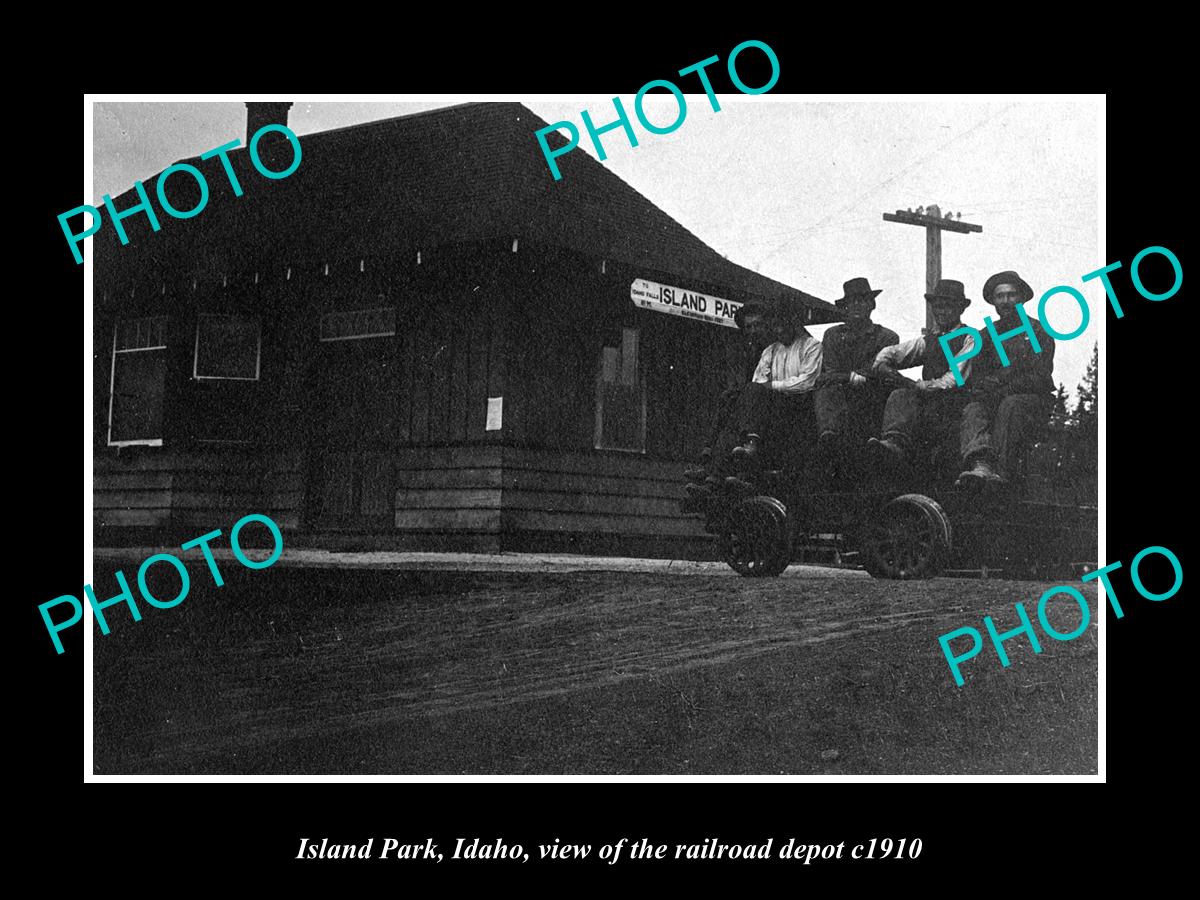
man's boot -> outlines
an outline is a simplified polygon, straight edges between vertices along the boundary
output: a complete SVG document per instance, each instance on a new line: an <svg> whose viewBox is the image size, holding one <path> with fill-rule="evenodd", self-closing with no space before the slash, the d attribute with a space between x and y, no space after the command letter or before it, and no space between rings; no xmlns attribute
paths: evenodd
<svg viewBox="0 0 1200 900"><path fill-rule="evenodd" d="M991 483L996 484L1004 482L1004 478L995 470L991 462L986 455L981 454L968 461L972 463L972 467L961 473L956 482L956 486L961 487L981 486Z"/></svg>
<svg viewBox="0 0 1200 900"><path fill-rule="evenodd" d="M732 453L733 458L741 462L750 463L757 463L761 458L760 436L756 434L747 434L745 443L739 446L733 448Z"/></svg>
<svg viewBox="0 0 1200 900"><path fill-rule="evenodd" d="M753 484L734 476L728 476L724 481L725 489L736 496L746 497L756 495L758 491Z"/></svg>
<svg viewBox="0 0 1200 900"><path fill-rule="evenodd" d="M906 461L907 451L891 436L880 439L871 436L867 442L869 450L876 458L886 463L898 463Z"/></svg>
<svg viewBox="0 0 1200 900"><path fill-rule="evenodd" d="M817 452L820 457L827 459L834 457L837 453L839 441L838 436L833 430L823 430L819 436L817 443Z"/></svg>

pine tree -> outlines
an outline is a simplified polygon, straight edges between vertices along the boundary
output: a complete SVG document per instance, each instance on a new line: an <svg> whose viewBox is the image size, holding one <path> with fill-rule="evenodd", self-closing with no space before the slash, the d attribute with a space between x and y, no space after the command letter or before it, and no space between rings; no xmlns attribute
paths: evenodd
<svg viewBox="0 0 1200 900"><path fill-rule="evenodd" d="M1074 415L1077 423L1086 430L1088 424L1094 429L1098 420L1098 345L1094 345L1092 357L1088 365L1083 379L1078 388L1078 399Z"/></svg>
<svg viewBox="0 0 1200 900"><path fill-rule="evenodd" d="M1074 417L1068 407L1068 397L1065 387L1061 384L1057 384L1054 403L1051 415L1050 424L1052 432L1057 433L1068 429L1073 423Z"/></svg>
<svg viewBox="0 0 1200 900"><path fill-rule="evenodd" d="M1098 494L1098 346L1094 345L1093 354L1078 389L1078 400L1074 414L1074 459L1072 467L1072 479L1093 503Z"/></svg>
<svg viewBox="0 0 1200 900"><path fill-rule="evenodd" d="M1057 383L1054 402L1048 428L1052 453L1052 471L1049 475L1056 481L1071 478L1075 453L1075 438L1074 417L1068 406L1068 397L1065 387Z"/></svg>

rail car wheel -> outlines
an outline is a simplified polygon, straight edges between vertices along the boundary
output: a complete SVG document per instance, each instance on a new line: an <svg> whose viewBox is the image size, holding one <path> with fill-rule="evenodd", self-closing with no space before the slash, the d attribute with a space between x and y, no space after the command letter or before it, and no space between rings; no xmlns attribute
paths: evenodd
<svg viewBox="0 0 1200 900"><path fill-rule="evenodd" d="M940 505L928 497L920 494L906 494L895 498L886 504L875 521L867 527L862 550L864 567L874 578L905 579L930 578L938 573L948 558L953 545L951 523Z"/></svg>
<svg viewBox="0 0 1200 900"><path fill-rule="evenodd" d="M747 577L773 577L781 574L790 564L791 550L790 532L786 509L778 499L764 496L754 496L744 500L731 510L720 536L722 552L728 564L741 575Z"/></svg>

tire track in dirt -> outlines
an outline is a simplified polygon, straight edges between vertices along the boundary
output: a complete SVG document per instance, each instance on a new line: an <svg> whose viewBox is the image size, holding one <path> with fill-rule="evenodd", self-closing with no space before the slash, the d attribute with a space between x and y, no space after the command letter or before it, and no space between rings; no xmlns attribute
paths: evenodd
<svg viewBox="0 0 1200 900"><path fill-rule="evenodd" d="M151 760L170 760L185 746L190 755L225 752L271 740L309 738L330 732L537 701L644 678L656 678L699 668L730 664L765 654L953 617L956 612L929 608L862 614L860 601L825 598L798 612L787 590L776 590L773 598L747 590L723 603L697 602L695 597L650 597L620 593L590 602L546 603L548 592L529 592L517 602L503 599L479 603L457 597L455 606L418 606L415 616L439 614L451 621L423 629L395 620L395 611L371 609L363 630L374 639L362 647L331 639L332 629L310 633L304 657L271 660L276 684L309 689L309 702L263 702L262 661L279 651L263 640L248 646L229 673L222 673L224 707L213 721L153 729ZM407 673L406 685L363 692L364 681L393 681ZM408 663L408 672L397 671L397 660Z"/></svg>

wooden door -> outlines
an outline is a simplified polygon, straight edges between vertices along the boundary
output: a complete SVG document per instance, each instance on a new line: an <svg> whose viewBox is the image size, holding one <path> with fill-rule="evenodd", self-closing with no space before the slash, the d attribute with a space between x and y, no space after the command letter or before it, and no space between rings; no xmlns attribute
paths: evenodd
<svg viewBox="0 0 1200 900"><path fill-rule="evenodd" d="M395 337L389 337L323 342L318 345L320 357L314 388L314 408L319 419L315 426L314 454L309 469L315 528L334 530L369 531L391 530L394 525L394 502L395 492L393 464L396 441L400 383Z"/></svg>

